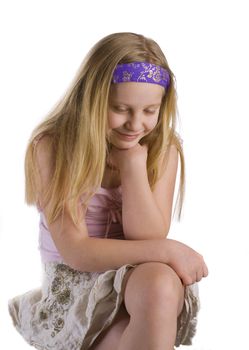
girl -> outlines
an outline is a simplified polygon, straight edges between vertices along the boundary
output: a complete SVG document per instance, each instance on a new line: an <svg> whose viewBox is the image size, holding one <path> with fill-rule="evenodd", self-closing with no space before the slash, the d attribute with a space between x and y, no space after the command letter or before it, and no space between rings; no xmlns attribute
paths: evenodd
<svg viewBox="0 0 249 350"><path fill-rule="evenodd" d="M28 204L35 204L40 212L40 249L44 270L44 277L41 289L34 290L10 300L9 310L16 328L29 343L38 349L75 350L85 349L98 350L170 350L181 344L190 344L195 333L199 302L196 282L207 276L208 272L202 256L188 246L168 238L179 154L181 162L180 190L178 197L180 219L184 190L184 159L180 140L175 130L176 109L176 96L174 76L158 43L135 33L116 33L103 38L91 49L68 92L44 121L34 130L27 148L25 163L26 185L26 200Z"/></svg>

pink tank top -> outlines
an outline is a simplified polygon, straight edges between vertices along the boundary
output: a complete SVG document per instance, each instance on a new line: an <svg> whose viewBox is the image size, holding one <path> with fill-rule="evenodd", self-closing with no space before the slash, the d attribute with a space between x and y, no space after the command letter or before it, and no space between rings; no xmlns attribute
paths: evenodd
<svg viewBox="0 0 249 350"><path fill-rule="evenodd" d="M107 189L100 187L90 201L87 209L85 218L88 231L90 237L121 239L125 239L123 232L122 221L122 193L121 186L115 188ZM40 211L39 238L39 248L42 262L45 263L51 261L63 261L53 241L47 225L45 217L42 211Z"/></svg>

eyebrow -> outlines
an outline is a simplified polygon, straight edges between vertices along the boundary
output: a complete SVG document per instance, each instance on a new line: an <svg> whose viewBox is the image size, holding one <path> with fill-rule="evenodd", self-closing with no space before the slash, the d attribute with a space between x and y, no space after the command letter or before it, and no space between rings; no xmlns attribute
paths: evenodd
<svg viewBox="0 0 249 350"><path fill-rule="evenodd" d="M110 101L112 104L117 105L122 105L127 107L131 107L132 106L125 103L117 101ZM159 103L156 103L144 106L144 108L155 107L157 107L161 105L161 102L157 102Z"/></svg>

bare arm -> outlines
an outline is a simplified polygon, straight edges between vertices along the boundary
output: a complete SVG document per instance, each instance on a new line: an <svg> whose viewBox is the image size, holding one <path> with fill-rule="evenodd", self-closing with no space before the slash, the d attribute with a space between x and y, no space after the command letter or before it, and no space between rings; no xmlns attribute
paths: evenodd
<svg viewBox="0 0 249 350"><path fill-rule="evenodd" d="M148 179L146 163L147 157L147 147L138 144L132 148L126 150L112 149L112 159L119 166L122 188L122 217L124 234L127 239L158 239L166 237L170 228L173 199L178 161L178 153L175 146L171 146L168 156L166 166L161 162L158 167L162 171L162 175L155 185L153 192L150 187Z"/></svg>
<svg viewBox="0 0 249 350"><path fill-rule="evenodd" d="M146 163L140 166L134 165L136 166L130 167L128 171L121 172L122 194L122 211L123 229L126 239L147 239L164 238L167 233L167 226L162 214L157 206L150 187L147 174Z"/></svg>
<svg viewBox="0 0 249 350"><path fill-rule="evenodd" d="M91 238L87 237L87 232L75 230L72 225L65 226L63 231L60 232L56 230L55 224L52 224L49 228L55 243L66 264L79 271L101 272L113 269L117 269L123 265L128 264L135 265L147 262L158 262L167 264L173 268L186 286L200 280L208 275L208 270L202 256L191 248L180 242L169 239L133 240L122 240L95 238Z"/></svg>
<svg viewBox="0 0 249 350"><path fill-rule="evenodd" d="M143 241L131 241L96 238L89 238L85 219L86 208L79 204L78 208L81 219L81 223L79 227L75 226L66 207L63 217L61 215L52 223L48 227L57 248L64 261L73 268L84 271L101 271L109 269L114 269L125 264L137 264L148 261L158 261L166 263L165 250L162 246L162 240L157 240L153 242ZM40 176L40 180L38 188L39 198L39 204L43 211L46 218L47 216L47 208L50 203L44 203L43 196L44 191L50 180L53 175L53 155L51 154L50 141L49 137L44 136L37 144L37 158Z"/></svg>
<svg viewBox="0 0 249 350"><path fill-rule="evenodd" d="M116 269L125 264L131 264L133 265L153 261L169 264L186 284L190 284L203 276L207 273L207 269L201 256L189 247L177 241L161 239L143 240L122 240L95 238L88 237L87 227L84 218L86 209L81 205L79 205L79 214L82 219L80 227L75 226L67 210L52 223L48 227L55 244L59 252L66 264L79 271L95 271L99 272L111 269ZM38 190L39 198L39 202L46 218L47 212L47 205L50 203L45 204L43 198L44 189L48 184L49 180L52 175L52 170L53 159L50 153L51 150L45 137L39 141L37 148L37 157L41 178Z"/></svg>
<svg viewBox="0 0 249 350"><path fill-rule="evenodd" d="M164 263L168 261L167 257L166 240L142 240L136 241L85 237L86 232L80 232L73 237L72 231L71 227L65 228L65 231L58 235L51 226L50 229L56 245L65 262L70 266L77 270L84 271L104 271L118 268L125 264L130 264L134 265L152 261Z"/></svg>

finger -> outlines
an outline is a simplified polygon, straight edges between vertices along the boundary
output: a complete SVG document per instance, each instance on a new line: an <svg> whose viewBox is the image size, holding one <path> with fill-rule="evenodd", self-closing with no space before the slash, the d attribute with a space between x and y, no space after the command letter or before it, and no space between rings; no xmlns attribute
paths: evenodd
<svg viewBox="0 0 249 350"><path fill-rule="evenodd" d="M203 277L207 277L209 273L208 269L206 264L204 262L203 271Z"/></svg>
<svg viewBox="0 0 249 350"><path fill-rule="evenodd" d="M190 276L184 276L182 279L183 284L186 286L188 286L194 283L194 278L193 278Z"/></svg>
<svg viewBox="0 0 249 350"><path fill-rule="evenodd" d="M203 271L201 268L201 270L196 272L196 282L200 282L203 277Z"/></svg>

